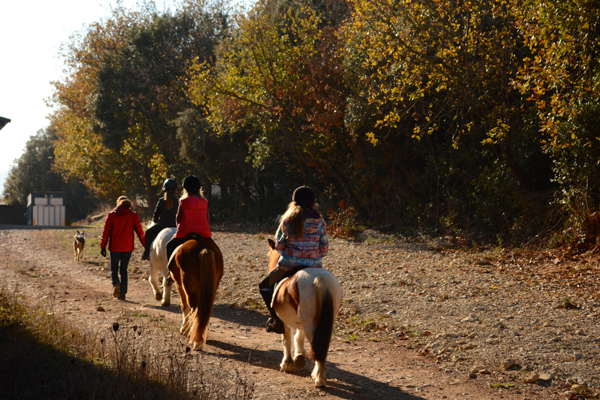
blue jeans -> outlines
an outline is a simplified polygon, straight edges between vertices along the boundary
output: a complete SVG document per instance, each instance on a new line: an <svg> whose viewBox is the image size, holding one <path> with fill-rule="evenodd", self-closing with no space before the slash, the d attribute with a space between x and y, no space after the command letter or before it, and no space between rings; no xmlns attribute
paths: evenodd
<svg viewBox="0 0 600 400"><path fill-rule="evenodd" d="M113 285L114 286L120 285L120 295L125 295L127 292L127 270L128 266L131 256L132 252L120 252L110 251L110 259L111 277ZM119 272L121 279L119 282Z"/></svg>

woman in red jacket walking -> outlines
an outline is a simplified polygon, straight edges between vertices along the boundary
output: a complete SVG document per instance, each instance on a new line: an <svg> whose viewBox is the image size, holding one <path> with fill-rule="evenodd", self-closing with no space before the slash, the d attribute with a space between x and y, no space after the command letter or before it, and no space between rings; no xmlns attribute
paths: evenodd
<svg viewBox="0 0 600 400"><path fill-rule="evenodd" d="M131 201L122 195L117 201L117 207L108 214L104 225L100 247L102 256L106 257L106 246L109 241L111 276L113 287L113 295L120 300L125 300L125 296L127 292L127 269L134 246L134 232L136 233L142 246L145 246L145 238L139 215L131 210L132 206ZM121 278L119 281L119 272Z"/></svg>

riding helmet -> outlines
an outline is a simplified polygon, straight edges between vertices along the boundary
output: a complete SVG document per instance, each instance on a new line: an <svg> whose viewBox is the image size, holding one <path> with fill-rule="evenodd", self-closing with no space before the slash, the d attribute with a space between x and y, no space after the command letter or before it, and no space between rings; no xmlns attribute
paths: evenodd
<svg viewBox="0 0 600 400"><path fill-rule="evenodd" d="M310 187L306 186L297 187L293 193L292 200L304 208L308 207L315 203L315 196L313 191Z"/></svg>
<svg viewBox="0 0 600 400"><path fill-rule="evenodd" d="M193 175L190 175L185 178L183 182L183 188L187 191L198 191L201 187L200 179Z"/></svg>
<svg viewBox="0 0 600 400"><path fill-rule="evenodd" d="M172 178L169 178L165 180L163 184L163 191L167 191L173 189L173 190L176 189L177 185L176 180Z"/></svg>

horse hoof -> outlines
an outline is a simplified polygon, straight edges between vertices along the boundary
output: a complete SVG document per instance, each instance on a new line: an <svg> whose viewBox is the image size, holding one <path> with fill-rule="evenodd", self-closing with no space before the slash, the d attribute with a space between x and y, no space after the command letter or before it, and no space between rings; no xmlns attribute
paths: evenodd
<svg viewBox="0 0 600 400"><path fill-rule="evenodd" d="M167 301L161 303L162 308L163 307L168 307L170 306L170 302L165 302Z"/></svg>
<svg viewBox="0 0 600 400"><path fill-rule="evenodd" d="M283 361L280 367L280 371L283 372L288 373L292 372L294 368L293 364L290 359L290 361Z"/></svg>
<svg viewBox="0 0 600 400"><path fill-rule="evenodd" d="M203 351L203 343L194 342L192 346L193 350L196 351Z"/></svg>
<svg viewBox="0 0 600 400"><path fill-rule="evenodd" d="M317 388L321 388L326 386L326 379L317 379L315 382L315 387Z"/></svg>
<svg viewBox="0 0 600 400"><path fill-rule="evenodd" d="M326 385L326 375L322 372L324 371L318 371L315 366L315 368L311 374L311 378L315 380L315 387L319 388L327 386Z"/></svg>
<svg viewBox="0 0 600 400"><path fill-rule="evenodd" d="M306 359L304 355L298 355L294 360L294 366L299 369L301 369L305 367L305 365Z"/></svg>
<svg viewBox="0 0 600 400"><path fill-rule="evenodd" d="M156 291L155 298L157 301L161 301L163 297L162 294L163 293L157 292Z"/></svg>
<svg viewBox="0 0 600 400"><path fill-rule="evenodd" d="M190 329L191 327L188 325L184 325L186 326L182 326L181 330L180 330L182 335L187 336L189 335Z"/></svg>

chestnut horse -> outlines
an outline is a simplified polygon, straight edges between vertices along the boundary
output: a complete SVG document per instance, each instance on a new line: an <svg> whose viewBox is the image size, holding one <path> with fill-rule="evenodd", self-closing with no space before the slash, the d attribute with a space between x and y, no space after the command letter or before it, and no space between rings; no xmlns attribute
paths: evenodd
<svg viewBox="0 0 600 400"><path fill-rule="evenodd" d="M183 335L188 335L190 339L189 343L194 350L201 350L206 343L208 323L212 314L214 302L219 283L223 274L223 258L219 247L211 240L196 239L198 240L189 240L176 248L168 264L168 268L181 298L181 306L183 314L183 319L180 331Z"/></svg>
<svg viewBox="0 0 600 400"><path fill-rule="evenodd" d="M326 385L326 377L325 362L333 331L334 320L341 306L342 290L337 278L328 270L321 268L307 268L298 271L288 279L282 282L274 295L273 302L274 310L285 325L285 332L282 339L284 347L284 356L279 369L283 372L291 372L294 367L303 368L305 363L304 337L311 345L312 351L310 355L315 364L311 376L315 381L315 387L322 387ZM269 271L273 270L277 265L280 254L274 250L275 243L269 238L270 251L269 256ZM292 341L293 329L295 329L294 341Z"/></svg>

